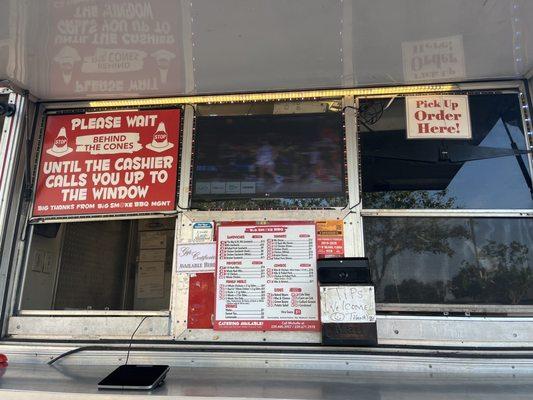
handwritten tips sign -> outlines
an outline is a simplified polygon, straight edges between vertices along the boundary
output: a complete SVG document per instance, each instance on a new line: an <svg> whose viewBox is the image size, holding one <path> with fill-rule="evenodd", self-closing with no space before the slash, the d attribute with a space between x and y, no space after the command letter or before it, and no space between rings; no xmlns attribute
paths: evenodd
<svg viewBox="0 0 533 400"><path fill-rule="evenodd" d="M407 139L472 139L468 98L468 95L435 95L433 96L410 96L406 98Z"/></svg>
<svg viewBox="0 0 533 400"><path fill-rule="evenodd" d="M192 273L215 272L216 242L209 242L207 243L185 243L177 245L177 273Z"/></svg>
<svg viewBox="0 0 533 400"><path fill-rule="evenodd" d="M47 118L41 153L33 212L33 217L118 214L125 213L171 211L175 208L178 158L180 115L180 109L160 109L139 111L122 111L81 114L51 115Z"/></svg>
<svg viewBox="0 0 533 400"><path fill-rule="evenodd" d="M257 225L250 223L224 223L219 226L217 238L216 302L214 330L274 330L297 331L316 331L320 329L318 309L318 292L316 267L315 226L313 222L284 222Z"/></svg>
<svg viewBox="0 0 533 400"><path fill-rule="evenodd" d="M375 297L373 286L324 286L320 288L321 304L321 323L367 323L376 321Z"/></svg>

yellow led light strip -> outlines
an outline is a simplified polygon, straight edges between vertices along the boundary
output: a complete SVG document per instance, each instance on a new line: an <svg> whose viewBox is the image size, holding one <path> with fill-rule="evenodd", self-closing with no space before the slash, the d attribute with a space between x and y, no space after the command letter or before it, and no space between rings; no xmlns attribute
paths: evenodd
<svg viewBox="0 0 533 400"><path fill-rule="evenodd" d="M458 89L457 85L451 84L437 85L402 86L371 88L333 89L317 90L257 93L210 95L187 96L177 97L133 99L117 100L101 100L89 102L90 107L116 107L181 104L233 103L238 102L272 101L313 99L349 96L394 95L400 94L423 93L452 91Z"/></svg>

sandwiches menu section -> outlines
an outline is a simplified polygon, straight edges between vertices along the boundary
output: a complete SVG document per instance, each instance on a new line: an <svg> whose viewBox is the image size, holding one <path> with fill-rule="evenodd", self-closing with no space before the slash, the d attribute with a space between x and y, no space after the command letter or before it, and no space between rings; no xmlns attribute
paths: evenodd
<svg viewBox="0 0 533 400"><path fill-rule="evenodd" d="M316 263L315 226L313 222L271 222L267 224L242 223L222 223L218 229L216 285L216 312L214 329L223 330L270 330L315 331L320 329L318 313L318 293L316 271Z"/></svg>

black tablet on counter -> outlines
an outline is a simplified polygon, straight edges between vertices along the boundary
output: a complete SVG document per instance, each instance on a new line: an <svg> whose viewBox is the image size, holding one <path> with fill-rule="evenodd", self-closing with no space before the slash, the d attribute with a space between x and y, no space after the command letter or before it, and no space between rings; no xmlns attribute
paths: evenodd
<svg viewBox="0 0 533 400"><path fill-rule="evenodd" d="M152 390L163 384L165 378L170 368L168 365L121 365L98 383L98 389L131 390Z"/></svg>

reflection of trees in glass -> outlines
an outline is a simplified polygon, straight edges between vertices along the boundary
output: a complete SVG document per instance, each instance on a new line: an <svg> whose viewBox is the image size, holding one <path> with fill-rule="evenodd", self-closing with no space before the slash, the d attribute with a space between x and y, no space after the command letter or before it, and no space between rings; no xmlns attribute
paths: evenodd
<svg viewBox="0 0 533 400"><path fill-rule="evenodd" d="M372 267L374 283L379 287L382 280L386 275L392 259L403 252L419 253L446 254L449 258L456 252L450 244L451 240L469 238L468 230L461 224L456 222L452 219L418 218L371 218L365 224L365 242L366 254Z"/></svg>
<svg viewBox="0 0 533 400"><path fill-rule="evenodd" d="M447 209L459 208L455 203L457 198L448 196L447 189L437 191L425 191L421 190L415 191L399 191L377 192L365 192L363 195L363 204L364 208L381 209Z"/></svg>
<svg viewBox="0 0 533 400"><path fill-rule="evenodd" d="M455 223L453 219L417 218L371 218L365 224L365 244L366 254L372 267L374 283L379 287L382 280L386 275L391 261L394 257L403 252L445 254L451 257L455 252L448 242L453 239L469 238L469 234L467 229L459 223ZM432 193L425 191L404 191L380 193L364 193L365 202L369 201L372 207L383 209L406 208L422 208L445 209L454 208L455 197L448 197L446 189L438 192ZM403 282L396 288L397 292L394 297L398 302L404 301L399 290ZM408 280L403 287L413 287L413 283ZM441 300L445 297L438 295ZM421 291L425 288L420 286ZM369 203L365 203L367 208Z"/></svg>
<svg viewBox="0 0 533 400"><path fill-rule="evenodd" d="M479 253L479 261L484 264L489 264L487 268L481 266L477 263L463 261L461 271L451 280L450 289L457 300L464 299L471 299L477 302L488 303L519 304L527 293L529 288L533 285L533 272L528 259L529 247L515 241L505 244L490 240L481 249Z"/></svg>
<svg viewBox="0 0 533 400"><path fill-rule="evenodd" d="M399 285L393 284L387 285L384 290L384 302L423 303L442 303L444 300L446 292L446 287L443 281L439 281L427 283L421 282L415 279L408 279L402 281Z"/></svg>
<svg viewBox="0 0 533 400"><path fill-rule="evenodd" d="M192 208L197 208L203 210L255 210L284 209L319 209L335 207L346 207L347 202L347 198L343 196L339 197L323 198L310 198L288 199L238 199L210 201L192 201Z"/></svg>

